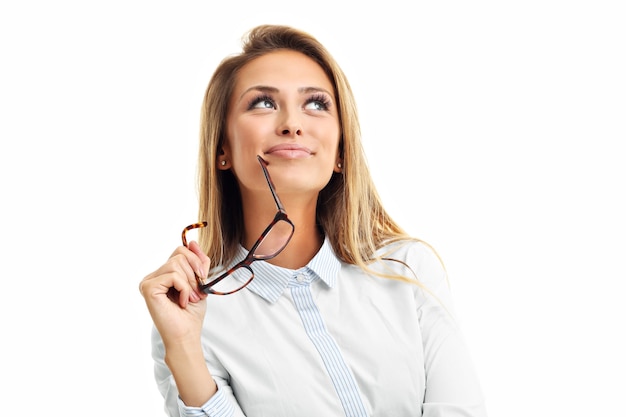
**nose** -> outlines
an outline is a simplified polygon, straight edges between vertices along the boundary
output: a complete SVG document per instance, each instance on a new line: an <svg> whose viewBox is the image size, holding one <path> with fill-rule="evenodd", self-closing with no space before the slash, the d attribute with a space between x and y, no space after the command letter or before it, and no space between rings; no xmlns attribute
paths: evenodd
<svg viewBox="0 0 626 417"><path fill-rule="evenodd" d="M296 114L293 112L285 112L281 121L279 122L277 132L281 136L294 137L294 138L302 135L302 125Z"/></svg>
<svg viewBox="0 0 626 417"><path fill-rule="evenodd" d="M292 128L285 127L285 128L281 130L281 134L284 135L289 136L293 135L294 136L301 136L302 133L301 128L292 127Z"/></svg>

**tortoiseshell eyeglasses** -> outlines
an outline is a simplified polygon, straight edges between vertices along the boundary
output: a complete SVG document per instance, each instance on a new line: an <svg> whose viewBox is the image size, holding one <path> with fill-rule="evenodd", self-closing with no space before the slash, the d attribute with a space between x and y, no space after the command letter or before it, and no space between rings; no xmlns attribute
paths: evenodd
<svg viewBox="0 0 626 417"><path fill-rule="evenodd" d="M278 255L287 245L293 235L295 227L288 217L278 196L266 166L267 162L257 155L257 157L277 207L277 212L272 221L266 228L243 260L216 278L208 280L200 277L196 274L200 289L207 294L226 295L239 291L248 285L255 278L251 265L254 261L271 259ZM188 247L188 232L207 226L207 221L186 226L182 233L183 246Z"/></svg>

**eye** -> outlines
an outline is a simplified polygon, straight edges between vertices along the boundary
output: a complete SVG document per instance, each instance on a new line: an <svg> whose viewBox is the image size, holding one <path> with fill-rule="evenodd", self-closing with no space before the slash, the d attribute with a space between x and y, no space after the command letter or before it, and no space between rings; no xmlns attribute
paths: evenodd
<svg viewBox="0 0 626 417"><path fill-rule="evenodd" d="M248 106L248 110L255 109L276 109L276 105L274 101L270 96L266 95L260 95L253 98L250 102Z"/></svg>
<svg viewBox="0 0 626 417"><path fill-rule="evenodd" d="M331 102L327 96L323 94L318 94L308 98L305 104L305 109L319 111L327 111L331 105Z"/></svg>

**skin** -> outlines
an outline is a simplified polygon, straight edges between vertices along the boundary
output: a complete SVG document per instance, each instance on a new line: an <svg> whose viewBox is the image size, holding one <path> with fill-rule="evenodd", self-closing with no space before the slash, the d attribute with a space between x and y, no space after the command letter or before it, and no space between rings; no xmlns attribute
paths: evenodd
<svg viewBox="0 0 626 417"><path fill-rule="evenodd" d="M230 102L226 125L226 139L217 164L220 169L232 171L237 178L242 196L245 229L243 246L249 249L275 214L276 208L256 158L259 154L268 164L268 169L285 209L295 226L295 233L286 249L270 261L285 268L297 269L307 264L317 252L324 240L316 225L316 204L318 193L329 181L333 172L339 172L340 157L339 152L340 126L333 86L319 65L299 52L283 50L270 53L251 61L240 70ZM163 339L166 351L165 360L175 379L182 400L189 406L201 406L215 393L217 388L204 361L200 337L207 296L197 289L194 271L203 277L210 268L210 260L193 241L188 249L183 246L177 247L165 264L141 280L140 289L154 322ZM174 297L170 288L177 289Z"/></svg>

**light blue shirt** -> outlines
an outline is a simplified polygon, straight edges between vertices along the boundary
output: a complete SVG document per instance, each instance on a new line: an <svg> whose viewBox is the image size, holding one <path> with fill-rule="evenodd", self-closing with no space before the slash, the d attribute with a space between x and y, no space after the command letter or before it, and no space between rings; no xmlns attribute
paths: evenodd
<svg viewBox="0 0 626 417"><path fill-rule="evenodd" d="M202 337L206 363L218 386L218 391L203 407L186 407L180 399L172 376L164 362L164 348L158 332L153 331L153 353L157 385L165 400L165 408L170 416L253 417L269 416L273 417L344 416L353 417L486 416L482 394L460 330L452 315L452 302L445 272L438 258L426 244L414 242L382 248L386 255L409 265L425 288L391 279L381 278L339 261L327 240L307 266L297 270L284 269L259 260L251 265L256 277L245 289L228 296L209 296ZM376 271L399 272L413 276L400 262L384 261L371 265ZM247 253L242 247L236 262Z"/></svg>

